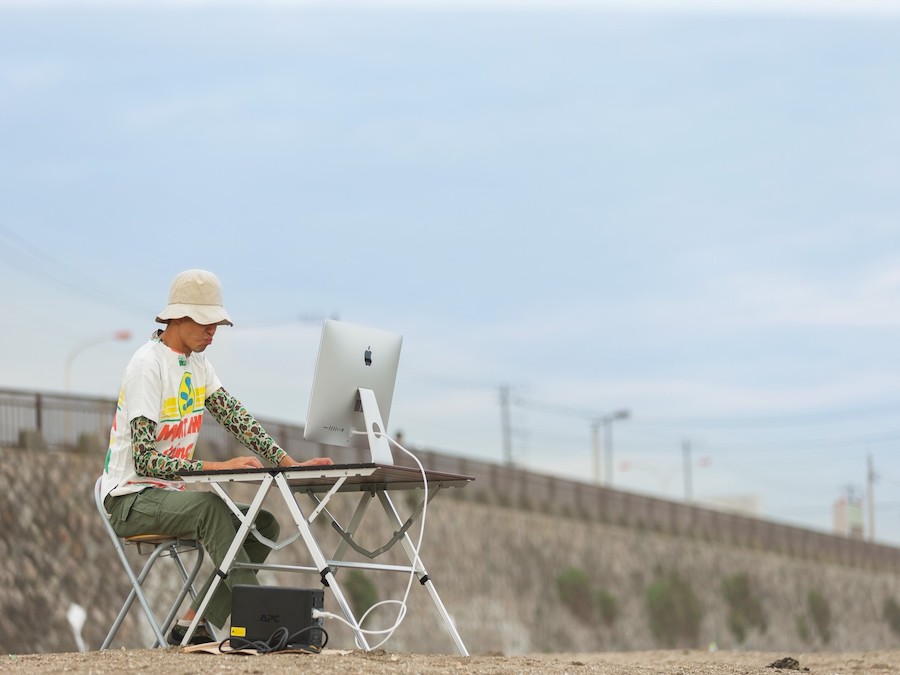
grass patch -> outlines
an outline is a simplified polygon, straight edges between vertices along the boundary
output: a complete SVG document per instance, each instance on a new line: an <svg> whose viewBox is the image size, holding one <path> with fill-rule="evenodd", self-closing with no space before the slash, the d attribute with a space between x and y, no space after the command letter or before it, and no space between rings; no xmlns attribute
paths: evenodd
<svg viewBox="0 0 900 675"><path fill-rule="evenodd" d="M888 624L895 635L900 635L900 606L894 598L890 597L884 601L882 615L884 619Z"/></svg>
<svg viewBox="0 0 900 675"><path fill-rule="evenodd" d="M341 588L345 592L348 601L356 617L359 617L378 602L378 594L374 585L366 575L361 570L349 570L341 581Z"/></svg>
<svg viewBox="0 0 900 675"><path fill-rule="evenodd" d="M607 626L612 626L618 615L618 603L614 595L603 589L594 588L589 575L583 570L571 567L562 572L557 578L557 592L562 603L578 618L586 623L597 624L598 618Z"/></svg>
<svg viewBox="0 0 900 675"><path fill-rule="evenodd" d="M761 632L765 632L767 628L767 620L761 603L753 588L748 573L741 573L726 577L723 581L723 594L729 609L728 620L728 627L739 643L744 642L750 629L756 629Z"/></svg>
<svg viewBox="0 0 900 675"><path fill-rule="evenodd" d="M832 617L829 603L826 597L819 591L814 590L809 592L807 599L808 610L814 626L823 643L828 644L831 639L831 621Z"/></svg>
<svg viewBox="0 0 900 675"><path fill-rule="evenodd" d="M699 631L703 613L702 607L690 584L684 580L675 571L661 574L648 588L646 594L646 606L651 632L660 644L666 647L695 647L699 641Z"/></svg>

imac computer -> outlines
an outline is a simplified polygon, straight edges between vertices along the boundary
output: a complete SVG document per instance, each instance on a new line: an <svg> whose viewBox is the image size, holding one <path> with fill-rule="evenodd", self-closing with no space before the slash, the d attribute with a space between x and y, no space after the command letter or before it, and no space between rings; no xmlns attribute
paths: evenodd
<svg viewBox="0 0 900 675"><path fill-rule="evenodd" d="M321 336L304 434L306 440L325 444L369 448L372 463L393 465L393 457L388 440L382 434L386 433L399 361L402 339L401 335L349 323L330 319L325 321Z"/></svg>

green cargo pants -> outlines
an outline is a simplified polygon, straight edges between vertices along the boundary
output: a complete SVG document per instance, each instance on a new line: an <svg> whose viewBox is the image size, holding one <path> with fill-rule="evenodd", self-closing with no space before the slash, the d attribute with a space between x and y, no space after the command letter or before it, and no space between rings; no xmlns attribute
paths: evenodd
<svg viewBox="0 0 900 675"><path fill-rule="evenodd" d="M212 492L184 491L148 488L140 492L119 497L107 497L105 504L114 531L122 538L142 534L162 534L201 541L213 563L218 567L223 560L234 538L240 523L220 497ZM231 570L217 588L206 609L204 618L219 629L224 625L231 611L231 587L237 584L258 584L256 570L237 568ZM237 554L235 562L249 563L263 563L272 549L256 540L251 533ZM265 537L277 541L280 527L274 516L269 511L261 510L256 520L256 528ZM205 596L214 575L211 575L190 605L196 611ZM245 514L248 505L238 505Z"/></svg>

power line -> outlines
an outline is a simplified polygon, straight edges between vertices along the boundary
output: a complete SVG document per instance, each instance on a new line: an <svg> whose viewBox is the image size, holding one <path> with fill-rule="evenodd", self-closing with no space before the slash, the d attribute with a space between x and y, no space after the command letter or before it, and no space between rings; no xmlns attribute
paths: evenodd
<svg viewBox="0 0 900 675"><path fill-rule="evenodd" d="M113 305L118 309L125 308L138 311L156 311L135 306L134 303L107 291L109 285L91 280L88 274L55 257L27 240L0 222L0 240L4 244L0 249L0 260L9 267L43 284L48 282L63 289L68 293L75 293L91 299Z"/></svg>
<svg viewBox="0 0 900 675"><path fill-rule="evenodd" d="M900 409L900 402L881 405L837 410L827 410L770 415L750 416L641 416L640 423L645 426L664 427L681 427L690 426L716 428L721 427L731 427L736 428L798 426L806 424L829 422L845 422L849 419L853 419L888 414L896 415ZM597 410L544 402L526 398L519 396L511 399L511 403L520 407L565 416L591 420L599 415Z"/></svg>
<svg viewBox="0 0 900 675"><path fill-rule="evenodd" d="M789 452L804 453L826 453L848 448L857 448L861 450L870 446L900 444L900 432L887 432L883 434L863 434L855 436L809 439L786 439L734 440L713 440L700 438L700 444L705 450L728 454L739 453L782 453ZM627 441L627 448L654 449L678 443L679 435L673 434L670 438L658 440L636 440L632 438Z"/></svg>
<svg viewBox="0 0 900 675"><path fill-rule="evenodd" d="M724 427L738 428L800 426L813 423L818 424L833 422L845 422L849 419L853 419L888 414L896 415L900 409L900 403L886 403L878 406L782 414L778 415L744 416L712 416L690 417L645 416L641 418L641 423L650 426L691 426L711 428Z"/></svg>
<svg viewBox="0 0 900 675"><path fill-rule="evenodd" d="M511 403L519 407L551 413L562 416L578 418L589 421L594 419L600 415L597 410L589 411L589 410L540 402L527 399L520 397L511 398Z"/></svg>

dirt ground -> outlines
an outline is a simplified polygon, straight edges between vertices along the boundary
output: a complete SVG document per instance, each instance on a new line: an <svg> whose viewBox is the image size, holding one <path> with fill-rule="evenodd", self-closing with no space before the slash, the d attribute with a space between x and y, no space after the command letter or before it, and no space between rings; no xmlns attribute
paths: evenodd
<svg viewBox="0 0 900 675"><path fill-rule="evenodd" d="M216 655L205 653L189 653L176 648L161 650L115 650L100 652L0 656L0 671L12 673L90 673L94 675L128 672L144 672L227 674L301 673L317 675L331 674L446 673L502 674L507 673L601 673L611 675L707 675L711 674L768 675L808 672L817 675L838 675L900 673L900 651L788 654L781 653L684 650L579 654L547 654L520 656L482 655L467 657L446 655L328 650L316 655L281 653L262 655ZM772 667L777 661L781 667Z"/></svg>

